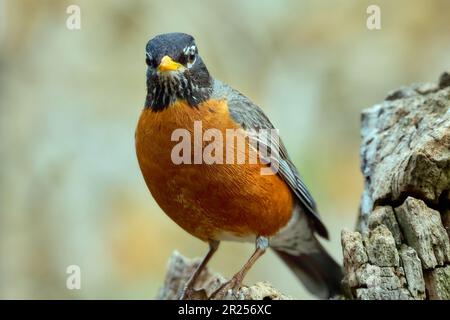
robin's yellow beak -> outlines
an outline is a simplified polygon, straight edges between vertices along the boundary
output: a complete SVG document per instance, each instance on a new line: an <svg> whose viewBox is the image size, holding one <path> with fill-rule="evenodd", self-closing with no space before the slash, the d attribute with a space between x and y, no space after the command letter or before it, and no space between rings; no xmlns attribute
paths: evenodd
<svg viewBox="0 0 450 320"><path fill-rule="evenodd" d="M160 63L158 67L157 66L157 70L162 72L171 71L175 71L181 68L183 65L174 61L167 55L162 58Z"/></svg>

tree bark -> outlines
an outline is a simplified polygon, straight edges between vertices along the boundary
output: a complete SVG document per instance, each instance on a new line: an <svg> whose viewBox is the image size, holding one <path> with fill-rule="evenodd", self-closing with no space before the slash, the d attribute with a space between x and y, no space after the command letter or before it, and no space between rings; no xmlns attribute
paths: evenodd
<svg viewBox="0 0 450 320"><path fill-rule="evenodd" d="M343 231L341 238L343 252L345 275L343 282L349 296L356 299L450 299L450 195L450 75L444 72L438 84L423 84L406 87L389 94L385 101L363 111L362 116L362 126L361 167L365 182L356 232Z"/></svg>

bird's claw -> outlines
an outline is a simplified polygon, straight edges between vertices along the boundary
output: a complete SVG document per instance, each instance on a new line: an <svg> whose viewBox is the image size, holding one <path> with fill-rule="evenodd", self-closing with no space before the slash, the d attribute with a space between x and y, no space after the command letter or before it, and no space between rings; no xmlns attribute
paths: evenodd
<svg viewBox="0 0 450 320"><path fill-rule="evenodd" d="M190 288L186 287L182 292L180 298L180 300L205 300L208 298L205 289L198 289Z"/></svg>
<svg viewBox="0 0 450 320"><path fill-rule="evenodd" d="M220 300L225 298L231 289L231 295L235 295L240 288L241 286L241 280L235 277L234 277L222 285L211 295L209 299L212 300Z"/></svg>

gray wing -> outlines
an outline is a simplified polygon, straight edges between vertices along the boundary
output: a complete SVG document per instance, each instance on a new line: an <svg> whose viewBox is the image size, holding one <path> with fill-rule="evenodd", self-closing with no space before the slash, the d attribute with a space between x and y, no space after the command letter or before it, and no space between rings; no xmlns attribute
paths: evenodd
<svg viewBox="0 0 450 320"><path fill-rule="evenodd" d="M240 124L244 130L274 129L273 125L261 109L246 97L236 90L225 84L215 79L212 98L219 99L226 98L228 104L229 112L234 121ZM279 162L279 166L277 174L287 183L297 198L306 210L310 218L316 232L323 237L328 239L328 233L319 216L315 202L301 178L295 166L289 157L283 142L279 139L278 144L279 156L277 160ZM271 149L270 145L266 145L267 149ZM258 144L264 141L258 140ZM272 140L270 144L275 142Z"/></svg>

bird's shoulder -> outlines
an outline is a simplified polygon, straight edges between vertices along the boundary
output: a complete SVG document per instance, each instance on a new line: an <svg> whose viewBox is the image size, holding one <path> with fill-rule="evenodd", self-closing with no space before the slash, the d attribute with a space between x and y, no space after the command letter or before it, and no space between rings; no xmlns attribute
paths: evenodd
<svg viewBox="0 0 450 320"><path fill-rule="evenodd" d="M214 79L211 99L226 99L230 116L237 123L245 130L250 130L273 129L275 128L269 119L258 105L254 103L247 97L227 84ZM273 149L271 144L276 143L278 153L279 169L277 174L287 183L310 217L314 227L317 233L325 238L328 238L328 233L320 218L315 201L302 180L298 171L288 154L287 149L279 137L275 143L272 139L267 147L268 150ZM264 142L258 140L259 144Z"/></svg>
<svg viewBox="0 0 450 320"><path fill-rule="evenodd" d="M274 129L273 125L264 113L261 108L240 92L227 84L215 79L213 83L212 99L226 99L230 115L236 123L237 122L244 130L251 129L255 130L262 129Z"/></svg>

